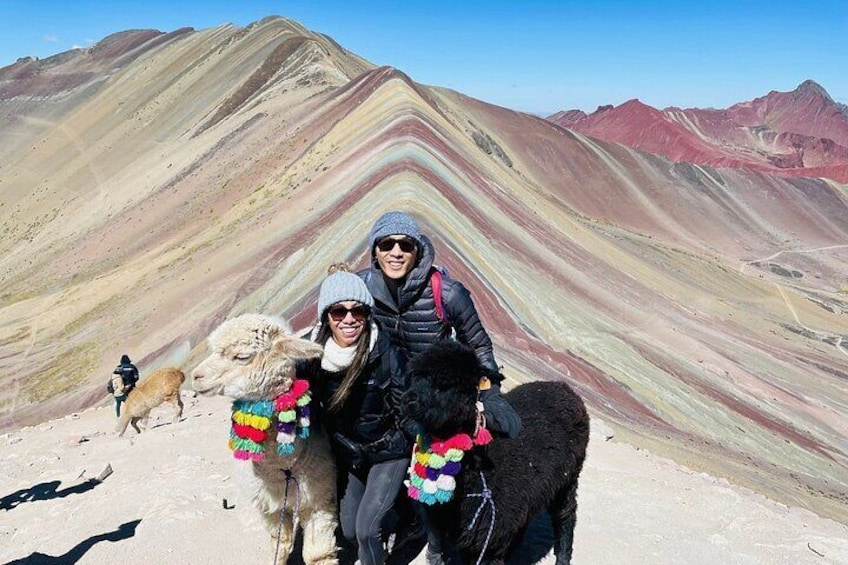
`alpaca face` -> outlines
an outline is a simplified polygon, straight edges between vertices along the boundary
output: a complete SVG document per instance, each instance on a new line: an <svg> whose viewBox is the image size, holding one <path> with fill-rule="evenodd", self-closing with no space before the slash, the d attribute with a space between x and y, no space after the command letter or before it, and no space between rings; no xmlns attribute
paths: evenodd
<svg viewBox="0 0 848 565"><path fill-rule="evenodd" d="M446 438L459 433L473 434L475 430L477 414L476 405L476 391L440 390L430 381L426 379L417 379L403 396L403 406L408 416L419 424L424 432L439 438Z"/></svg>
<svg viewBox="0 0 848 565"><path fill-rule="evenodd" d="M477 414L476 403L478 392L477 387L481 373L481 368L473 350L456 342L446 341L436 344L412 359L408 366L410 385L402 400L403 409L409 418L417 422L425 432L436 437L444 438L459 433L473 434L476 428Z"/></svg>
<svg viewBox="0 0 848 565"><path fill-rule="evenodd" d="M289 326L283 321L256 314L247 314L225 322L209 336L210 355L196 367L192 374L192 383L195 390L204 395L220 394L232 398L260 400L269 399L289 390L294 379L295 360L310 359L322 355L322 348L317 344L291 336Z"/></svg>

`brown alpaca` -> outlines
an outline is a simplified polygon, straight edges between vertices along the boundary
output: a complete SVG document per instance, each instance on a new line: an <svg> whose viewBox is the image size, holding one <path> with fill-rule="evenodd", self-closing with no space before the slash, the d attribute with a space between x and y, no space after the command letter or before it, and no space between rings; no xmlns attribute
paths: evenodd
<svg viewBox="0 0 848 565"><path fill-rule="evenodd" d="M155 371L145 379L139 382L137 386L130 392L124 404L120 418L116 427L116 431L119 436L123 435L128 425L132 425L136 432L142 433L137 424L141 419L146 423L149 414L152 409L166 402L171 404L176 410L174 420L175 424L182 414L183 403L180 397L180 388L185 379L184 373L176 368L163 368Z"/></svg>

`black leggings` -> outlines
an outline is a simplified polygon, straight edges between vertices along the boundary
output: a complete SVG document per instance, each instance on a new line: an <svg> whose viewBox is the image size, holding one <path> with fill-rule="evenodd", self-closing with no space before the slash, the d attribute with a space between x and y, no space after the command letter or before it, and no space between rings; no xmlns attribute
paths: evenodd
<svg viewBox="0 0 848 565"><path fill-rule="evenodd" d="M403 483L409 464L409 459L398 459L375 464L369 470L364 484L355 474L349 472L347 487L340 504L340 523L344 537L349 541L358 543L358 557L361 565L375 565L384 564L386 557L381 532L383 518L390 511Z"/></svg>

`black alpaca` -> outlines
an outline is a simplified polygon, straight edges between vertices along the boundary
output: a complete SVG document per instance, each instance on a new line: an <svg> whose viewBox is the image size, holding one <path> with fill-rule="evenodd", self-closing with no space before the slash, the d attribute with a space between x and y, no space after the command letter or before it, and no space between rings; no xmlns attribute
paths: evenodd
<svg viewBox="0 0 848 565"><path fill-rule="evenodd" d="M581 398L564 382L532 382L517 387L504 396L522 418L523 430L515 440L497 437L487 447L476 447L463 458L452 501L443 504L419 505L427 514L428 522L439 529L448 546L456 548L462 563L474 563L480 558L487 563L503 563L508 554L520 543L525 530L535 516L547 509L554 525L556 564L570 564L576 515L578 478L585 458L589 434L589 417ZM409 365L410 387L403 400L406 412L426 434L446 439L458 433L474 434L477 418L478 385L482 370L473 351L453 341L443 341L414 358ZM490 491L494 508L479 495L484 491L483 480Z"/></svg>

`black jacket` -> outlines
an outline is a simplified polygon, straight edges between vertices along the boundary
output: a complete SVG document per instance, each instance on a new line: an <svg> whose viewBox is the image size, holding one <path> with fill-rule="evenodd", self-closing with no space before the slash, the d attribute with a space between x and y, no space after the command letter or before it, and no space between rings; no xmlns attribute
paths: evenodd
<svg viewBox="0 0 848 565"><path fill-rule="evenodd" d="M126 387L125 394L128 394L135 386L139 378L139 373L137 367L130 362L120 363L113 371L113 374L120 375L125 386Z"/></svg>
<svg viewBox="0 0 848 565"><path fill-rule="evenodd" d="M422 249L416 264L406 277L398 292L398 297L392 296L376 263L372 264L371 268L358 273L365 281L375 301L374 315L396 344L410 357L424 350L430 345L440 340L450 338L452 327L455 331L457 341L473 348L482 365L493 372L497 372L498 368L494 358L491 340L482 324L469 292L463 284L443 274L442 303L449 326L444 324L437 316L435 302L430 280L434 257L434 250L428 238L422 234L420 240Z"/></svg>
<svg viewBox="0 0 848 565"><path fill-rule="evenodd" d="M438 341L451 338L452 328L455 333L456 340L472 348L493 384L492 389L481 392L489 429L511 437L517 436L521 429L521 418L502 397L499 385L502 378L494 358L491 340L482 324L469 292L462 283L442 274L442 306L449 325L442 322L437 315L431 280L431 273L435 253L429 238L422 234L419 238L421 246L418 260L399 288L397 298L390 292L376 262L369 268L358 273L364 280L375 301L373 314L397 346L410 358Z"/></svg>
<svg viewBox="0 0 848 565"><path fill-rule="evenodd" d="M414 423L403 418L400 406L400 397L407 388L404 356L392 344L387 334L381 330L363 372L340 409L331 413L325 409L344 378L346 371L330 372L320 368L319 362L301 364L298 370L301 375L309 379L314 401L321 424L326 430L337 458L347 467L362 468L379 462L410 457L416 430Z"/></svg>

